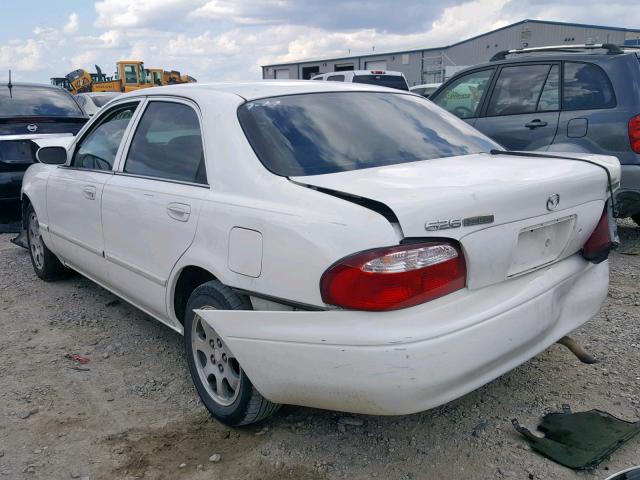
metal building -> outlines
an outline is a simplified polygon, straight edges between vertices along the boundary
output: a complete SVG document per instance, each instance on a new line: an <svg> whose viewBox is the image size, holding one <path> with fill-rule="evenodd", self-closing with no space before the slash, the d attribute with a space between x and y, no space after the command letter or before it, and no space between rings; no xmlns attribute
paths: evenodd
<svg viewBox="0 0 640 480"><path fill-rule="evenodd" d="M263 79L308 79L317 74L346 70L370 69L402 71L410 85L441 82L459 70L468 66L488 61L492 55L501 50L552 45L592 43L611 43L619 45L640 45L640 29L632 29L537 20L524 20L447 46L400 51L321 59L266 65L262 67Z"/></svg>

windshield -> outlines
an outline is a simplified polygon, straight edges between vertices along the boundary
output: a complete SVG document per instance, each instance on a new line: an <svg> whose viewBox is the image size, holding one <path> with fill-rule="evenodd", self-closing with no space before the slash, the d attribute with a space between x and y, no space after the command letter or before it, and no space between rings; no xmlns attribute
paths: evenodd
<svg viewBox="0 0 640 480"><path fill-rule="evenodd" d="M70 94L62 89L49 87L27 86L14 85L10 91L6 84L0 85L0 117L35 116L78 117L84 117L85 115Z"/></svg>
<svg viewBox="0 0 640 480"><path fill-rule="evenodd" d="M372 74L370 75L356 75L352 78L354 83L370 84L403 90L409 90L407 83L403 76L397 75L392 75Z"/></svg>
<svg viewBox="0 0 640 480"><path fill-rule="evenodd" d="M370 92L330 92L266 98L245 103L238 110L239 120L248 139L258 157L267 169L280 176L299 176L324 174L490 151L500 147L474 129L425 99L412 95Z"/></svg>

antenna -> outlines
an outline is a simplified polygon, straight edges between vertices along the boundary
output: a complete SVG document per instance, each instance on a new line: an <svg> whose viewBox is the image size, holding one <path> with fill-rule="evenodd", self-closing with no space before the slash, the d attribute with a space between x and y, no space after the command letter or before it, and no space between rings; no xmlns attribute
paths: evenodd
<svg viewBox="0 0 640 480"><path fill-rule="evenodd" d="M9 90L10 96L11 99L12 97L12 90L13 86L11 80L11 70L9 70L9 78L7 86Z"/></svg>

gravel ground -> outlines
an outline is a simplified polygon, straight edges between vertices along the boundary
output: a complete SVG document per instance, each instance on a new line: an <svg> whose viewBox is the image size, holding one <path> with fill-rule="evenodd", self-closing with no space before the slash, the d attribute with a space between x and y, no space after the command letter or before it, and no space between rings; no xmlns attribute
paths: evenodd
<svg viewBox="0 0 640 480"><path fill-rule="evenodd" d="M556 345L508 374L457 401L423 413L399 417L348 416L332 412L289 406L261 425L234 430L211 420L195 394L183 357L181 337L80 275L52 284L37 280L26 251L9 244L9 234L0 236L0 479L280 479L411 479L436 478L599 479L640 462L640 438L632 440L595 471L577 473L548 461L531 451L509 422L514 416L531 429L545 412L557 411L566 402L576 411L598 408L630 421L640 418L640 288L640 229L629 222L619 223L623 246L611 259L611 284L609 296L599 315L573 335L602 361L596 365L582 365L564 348ZM91 361L84 366L65 358L65 353L86 355Z"/></svg>

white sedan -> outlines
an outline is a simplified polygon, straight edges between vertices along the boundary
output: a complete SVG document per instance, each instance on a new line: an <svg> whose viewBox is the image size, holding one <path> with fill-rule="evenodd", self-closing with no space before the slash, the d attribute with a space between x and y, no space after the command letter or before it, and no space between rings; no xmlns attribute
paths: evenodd
<svg viewBox="0 0 640 480"><path fill-rule="evenodd" d="M232 426L253 423L275 412L282 403L370 414L405 414L425 410L464 395L521 364L596 315L608 291L608 265L606 259L613 240L608 189L619 182L620 166L614 157L582 154L583 161L500 153L499 146L457 118L417 95L368 85L327 82L277 82L173 86L140 90L113 100L83 128L70 145L46 146L37 151L40 163L29 167L22 188L32 265L42 280L58 279L68 268L77 271L184 335L188 366L202 402L217 419Z"/></svg>

